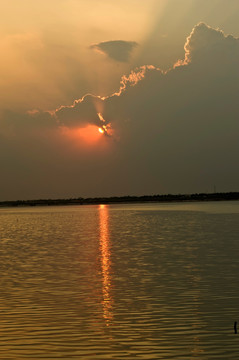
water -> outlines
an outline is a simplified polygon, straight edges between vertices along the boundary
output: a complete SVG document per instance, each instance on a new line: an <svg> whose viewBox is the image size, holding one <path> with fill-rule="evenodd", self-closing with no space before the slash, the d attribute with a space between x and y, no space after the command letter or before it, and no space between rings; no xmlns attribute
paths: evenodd
<svg viewBox="0 0 239 360"><path fill-rule="evenodd" d="M121 359L184 359L238 359L239 349L239 335L235 335L233 329L234 321L239 321L239 288L238 284L239 266L239 202L116 205L20 208L0 208L0 359L81 359L86 360Z"/></svg>

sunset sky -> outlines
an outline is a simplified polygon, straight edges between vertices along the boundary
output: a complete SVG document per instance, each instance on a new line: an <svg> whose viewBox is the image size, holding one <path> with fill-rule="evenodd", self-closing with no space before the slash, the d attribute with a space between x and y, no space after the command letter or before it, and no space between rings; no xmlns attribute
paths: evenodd
<svg viewBox="0 0 239 360"><path fill-rule="evenodd" d="M0 60L0 200L83 197L208 192L239 191L239 38L239 0L231 0L50 0L35 1L29 0L0 2L1 17L0 34L1 55Z"/></svg>

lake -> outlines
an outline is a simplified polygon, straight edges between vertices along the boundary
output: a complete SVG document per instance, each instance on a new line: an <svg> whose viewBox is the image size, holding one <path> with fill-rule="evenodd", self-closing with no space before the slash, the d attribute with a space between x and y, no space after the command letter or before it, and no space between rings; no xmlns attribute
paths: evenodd
<svg viewBox="0 0 239 360"><path fill-rule="evenodd" d="M239 358L239 334L234 334L233 323L239 319L239 201L226 202L167 203L44 207L0 208L0 359L81 359L86 360L115 359L120 360L142 359L146 360L173 359L221 359L226 360Z"/></svg>

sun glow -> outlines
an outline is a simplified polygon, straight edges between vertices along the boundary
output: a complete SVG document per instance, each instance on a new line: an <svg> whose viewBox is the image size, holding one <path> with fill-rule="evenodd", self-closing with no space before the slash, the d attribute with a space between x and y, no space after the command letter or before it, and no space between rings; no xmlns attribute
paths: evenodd
<svg viewBox="0 0 239 360"><path fill-rule="evenodd" d="M102 133L96 125L87 125L87 126L80 128L72 128L62 127L61 130L62 134L67 137L81 144L87 144L91 145L98 144L101 140L102 138L101 133ZM104 132L103 128L102 131Z"/></svg>
<svg viewBox="0 0 239 360"><path fill-rule="evenodd" d="M104 130L102 128L98 128L98 130L102 135L104 132Z"/></svg>

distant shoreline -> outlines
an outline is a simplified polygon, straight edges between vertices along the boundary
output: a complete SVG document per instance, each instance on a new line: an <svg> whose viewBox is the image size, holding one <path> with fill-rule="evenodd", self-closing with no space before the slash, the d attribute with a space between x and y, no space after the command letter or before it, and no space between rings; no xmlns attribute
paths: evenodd
<svg viewBox="0 0 239 360"><path fill-rule="evenodd" d="M51 206L74 205L86 205L109 204L136 203L141 203L156 202L160 203L177 202L186 202L209 201L222 201L239 200L239 192L227 192L225 193L206 193L184 194L179 194L155 195L133 196L107 197L86 198L82 198L58 199L49 199L27 200L5 201L0 201L0 207L17 207L40 206Z"/></svg>

